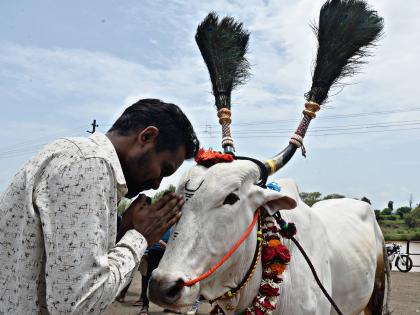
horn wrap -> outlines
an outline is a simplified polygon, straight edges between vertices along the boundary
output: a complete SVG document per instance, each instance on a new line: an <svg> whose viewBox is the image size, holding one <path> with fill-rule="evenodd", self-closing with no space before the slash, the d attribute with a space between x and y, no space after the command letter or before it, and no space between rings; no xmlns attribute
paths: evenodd
<svg viewBox="0 0 420 315"><path fill-rule="evenodd" d="M234 154L234 146L233 139L231 135L230 125L232 121L231 118L231 110L230 110L226 108L220 108L222 109L218 110L217 115L219 118L219 123L222 127L222 146L224 150L225 154L226 153Z"/></svg>
<svg viewBox="0 0 420 315"><path fill-rule="evenodd" d="M292 136L289 141L289 145L282 151L271 159L264 161L269 174L271 175L284 166L292 157L298 148L302 148L303 155L305 155L305 150L303 144L303 140L306 134L307 130L312 119L316 118L316 114L320 109L320 105L314 102L310 101L305 104L305 108L302 113L303 113L303 117L295 132Z"/></svg>

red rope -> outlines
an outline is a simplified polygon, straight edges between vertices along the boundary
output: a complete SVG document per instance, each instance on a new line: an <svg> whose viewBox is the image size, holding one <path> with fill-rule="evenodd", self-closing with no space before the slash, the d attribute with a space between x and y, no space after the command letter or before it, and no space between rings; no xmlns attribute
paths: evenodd
<svg viewBox="0 0 420 315"><path fill-rule="evenodd" d="M206 272L200 276L182 283L181 286L191 286L200 281L208 277L218 269L236 250L244 241L248 236L253 229L258 220L260 209L257 209L255 212L254 217L252 222L243 235L239 240L230 250L219 262Z"/></svg>

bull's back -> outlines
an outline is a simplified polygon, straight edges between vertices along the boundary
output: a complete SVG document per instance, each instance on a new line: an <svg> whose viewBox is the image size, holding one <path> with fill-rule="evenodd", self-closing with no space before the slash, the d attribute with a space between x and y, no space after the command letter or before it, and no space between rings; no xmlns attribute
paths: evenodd
<svg viewBox="0 0 420 315"><path fill-rule="evenodd" d="M370 205L364 202L352 199L342 198L344 199L327 200L315 204L312 209L320 214L320 218L325 225L326 229L326 235L330 250L330 255L332 286L332 295L338 305L350 305L343 301L360 301L362 305L368 302L373 290L378 254L382 251L379 242L381 237L378 233L377 223L375 217L374 212ZM359 310L353 309L342 310L346 314L353 314ZM354 308L360 308L359 303L354 303Z"/></svg>

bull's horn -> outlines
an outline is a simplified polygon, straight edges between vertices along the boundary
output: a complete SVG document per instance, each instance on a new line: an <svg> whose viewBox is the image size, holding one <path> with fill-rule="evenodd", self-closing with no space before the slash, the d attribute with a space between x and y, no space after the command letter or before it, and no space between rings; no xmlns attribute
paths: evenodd
<svg viewBox="0 0 420 315"><path fill-rule="evenodd" d="M305 150L303 144L303 139L309 126L311 120L316 117L316 112L320 110L320 105L314 102L310 101L305 104L305 108L303 111L303 117L297 129L289 141L289 145L283 150L271 159L264 161L266 167L269 175L273 174L284 166L292 157L298 148L301 147L302 149L302 154L305 155Z"/></svg>

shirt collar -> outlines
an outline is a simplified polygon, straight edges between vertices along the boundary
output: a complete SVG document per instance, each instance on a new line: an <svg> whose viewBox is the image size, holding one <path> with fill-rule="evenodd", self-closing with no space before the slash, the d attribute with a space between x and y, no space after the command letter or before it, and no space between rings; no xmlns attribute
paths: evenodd
<svg viewBox="0 0 420 315"><path fill-rule="evenodd" d="M90 136L89 139L99 146L102 149L106 159L110 162L113 169L114 169L116 180L117 180L118 198L119 199L126 194L128 190L127 187L126 182L121 165L121 164L116 151L112 143L106 135L99 132L96 132Z"/></svg>

